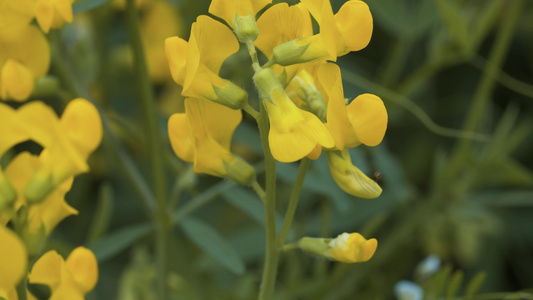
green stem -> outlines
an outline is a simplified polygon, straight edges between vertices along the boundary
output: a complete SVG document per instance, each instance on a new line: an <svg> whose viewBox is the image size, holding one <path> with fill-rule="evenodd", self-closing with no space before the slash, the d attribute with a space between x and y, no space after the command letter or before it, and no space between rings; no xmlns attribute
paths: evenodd
<svg viewBox="0 0 533 300"><path fill-rule="evenodd" d="M28 278L26 274L16 287L16 289L18 297L19 300L26 300L27 298L27 286Z"/></svg>
<svg viewBox="0 0 533 300"><path fill-rule="evenodd" d="M149 146L149 152L153 183L157 205L156 229L157 277L157 291L158 299L167 299L166 275L167 273L167 239L169 232L170 219L166 209L166 181L161 133L158 123L154 95L148 73L141 36L138 14L135 4L135 0L127 0L127 14L130 43L133 51L134 57L135 72L139 89L141 101L147 129L147 139Z"/></svg>
<svg viewBox="0 0 533 300"><path fill-rule="evenodd" d="M246 45L249 52L250 56L252 60L252 65L254 72L257 72L262 69L261 68L259 62L256 49L252 41L248 42L246 42Z"/></svg>
<svg viewBox="0 0 533 300"><path fill-rule="evenodd" d="M253 183L252 181L252 187L263 203L264 204L265 204L266 198L266 193L257 181L256 179Z"/></svg>
<svg viewBox="0 0 533 300"><path fill-rule="evenodd" d="M52 31L50 35L51 39L52 69L68 90L70 97L83 97L92 103L98 110L101 118L104 135L102 143L107 152L112 155L112 161L116 163L119 170L130 186L140 198L141 201L151 216L155 211L155 198L146 182L128 154L122 147L115 136L109 120L103 110L85 86L81 83L71 65L66 61L67 57L64 53L59 31Z"/></svg>
<svg viewBox="0 0 533 300"><path fill-rule="evenodd" d="M297 206L300 195L305 177L310 164L310 159L306 157L301 160L296 178L293 187L284 219L277 241L278 248L283 246L293 221Z"/></svg>
<svg viewBox="0 0 533 300"><path fill-rule="evenodd" d="M276 163L271 153L268 140L269 126L269 122L266 110L261 102L260 109L260 114L258 122L262 143L265 159L266 185L265 211L266 229L266 247L265 260L260 290L258 299L263 300L271 299L275 285L275 281L279 256L277 249L276 236L275 215L276 171Z"/></svg>
<svg viewBox="0 0 533 300"><path fill-rule="evenodd" d="M462 129L466 131L474 131L478 129L478 126L485 110L486 104L495 85L495 80L503 63L508 49L513 36L515 26L517 23L523 2L522 0L517 0L512 2L512 6L509 7L508 15L503 21L498 32L496 39L490 53L489 60L475 94L468 114ZM457 175L469 158L469 152L472 146L472 140L461 140L455 148L444 175L444 182L448 182Z"/></svg>

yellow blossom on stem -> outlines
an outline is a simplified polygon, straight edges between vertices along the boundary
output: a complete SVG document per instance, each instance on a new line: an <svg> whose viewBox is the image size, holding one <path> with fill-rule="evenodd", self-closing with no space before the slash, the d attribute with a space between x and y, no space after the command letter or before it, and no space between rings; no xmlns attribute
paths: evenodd
<svg viewBox="0 0 533 300"><path fill-rule="evenodd" d="M15 233L10 230L3 225L0 224L0 297L9 300L14 300L18 299L16 291L16 286L27 271L27 261L28 259L26 250L22 242Z"/></svg>
<svg viewBox="0 0 533 300"><path fill-rule="evenodd" d="M329 242L330 249L326 252L326 255L335 260L346 263L350 263L365 262L371 259L377 248L377 239L372 239L366 240L360 233L344 233Z"/></svg>
<svg viewBox="0 0 533 300"><path fill-rule="evenodd" d="M95 255L89 249L82 247L78 247L71 252L66 261L54 250L48 252L38 259L34 265L28 277L30 283L48 285L51 290L50 300L60 300L65 299L78 300L82 300L86 294L94 288L98 280L98 267Z"/></svg>
<svg viewBox="0 0 533 300"><path fill-rule="evenodd" d="M70 23L73 19L72 2L75 0L36 0L35 7L35 16L39 25L43 30L44 32L48 33L51 27L57 29L62 27L65 22Z"/></svg>
<svg viewBox="0 0 533 300"><path fill-rule="evenodd" d="M14 37L4 38L0 37L0 99L6 100L11 99L19 101L24 101L29 97L33 89L35 80L39 77L45 75L48 71L50 60L50 51L48 43L42 33L34 26L28 25L19 31L18 35Z"/></svg>
<svg viewBox="0 0 533 300"><path fill-rule="evenodd" d="M275 62L281 65L288 65L308 62L320 60L327 60L336 61L337 57L344 55L349 52L360 50L365 47L369 43L373 28L372 21L372 16L368 7L364 2L357 0L353 0L346 2L336 15L333 14L332 8L329 0L302 0L301 2L308 10L320 26L320 32L312 36L299 38L274 47L273 54Z"/></svg>
<svg viewBox="0 0 533 300"><path fill-rule="evenodd" d="M228 25L229 25L235 30L234 19L237 13L243 16L250 14L254 16L264 7L272 2L272 0L212 0L209 9L209 13L221 18L226 21Z"/></svg>
<svg viewBox="0 0 533 300"><path fill-rule="evenodd" d="M246 92L228 80L222 79L218 74L223 63L229 56L237 52L239 48L239 44L233 32L226 26L206 16L199 16L192 26L189 42L177 37L168 38L165 42L165 49L170 68L171 74L175 82L183 86L182 95L186 97L207 99L235 109L241 108L245 105L247 98Z"/></svg>
<svg viewBox="0 0 533 300"><path fill-rule="evenodd" d="M270 130L268 135L271 152L275 159L281 162L294 162L310 154L318 145L328 148L334 147L334 141L331 135L322 122L313 114L297 107L287 95L271 69L263 69L254 75L254 81L261 95L266 101L263 102L268 113L270 124Z"/></svg>
<svg viewBox="0 0 533 300"><path fill-rule="evenodd" d="M172 147L177 156L186 161L194 163L194 171L220 177L228 177L243 185L250 184L255 178L255 170L242 159L229 151L233 132L241 121L242 115L241 110L233 110L226 107L201 98L196 99L188 98L185 102L185 112L172 115L169 120L169 136Z"/></svg>

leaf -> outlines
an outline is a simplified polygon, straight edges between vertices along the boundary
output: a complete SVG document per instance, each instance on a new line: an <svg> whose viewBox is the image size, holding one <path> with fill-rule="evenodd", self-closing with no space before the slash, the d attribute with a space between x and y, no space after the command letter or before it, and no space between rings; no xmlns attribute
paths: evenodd
<svg viewBox="0 0 533 300"><path fill-rule="evenodd" d="M478 272L469 283L467 286L465 295L467 299L468 298L474 296L481 287L484 282L486 278L486 273L484 272Z"/></svg>
<svg viewBox="0 0 533 300"><path fill-rule="evenodd" d="M257 196L253 193L241 187L234 187L233 189L227 190L222 193L223 198L228 202L245 213L259 224L265 228L265 220L264 207ZM276 214L276 228L278 233L282 225L283 220L279 214Z"/></svg>
<svg viewBox="0 0 533 300"><path fill-rule="evenodd" d="M464 274L462 270L457 270L452 276L446 290L446 300L453 300L455 297L460 288L464 278Z"/></svg>
<svg viewBox="0 0 533 300"><path fill-rule="evenodd" d="M113 206L114 198L112 185L107 182L100 187L98 194L98 201L96 209L94 216L88 235L87 239L88 243L90 243L97 240L103 235L107 232L110 223L112 218Z"/></svg>
<svg viewBox="0 0 533 300"><path fill-rule="evenodd" d="M111 0L86 0L86 1L74 3L72 7L74 15L75 14L76 14L91 10L96 8L110 1Z"/></svg>
<svg viewBox="0 0 533 300"><path fill-rule="evenodd" d="M450 275L452 269L451 265L445 265L442 269L437 272L434 276L432 276L424 287L425 293L429 299L433 299L433 298L437 299L441 294Z"/></svg>
<svg viewBox="0 0 533 300"><path fill-rule="evenodd" d="M245 269L244 262L234 249L229 244L213 227L201 220L191 217L187 217L182 219L179 224L185 233L198 247L202 249L213 258L219 262L230 271L238 275L244 273Z"/></svg>
<svg viewBox="0 0 533 300"><path fill-rule="evenodd" d="M94 243L92 243L89 247L95 255L99 263L100 263L112 257L128 247L152 231L153 227L150 223L143 223L129 226L115 231Z"/></svg>

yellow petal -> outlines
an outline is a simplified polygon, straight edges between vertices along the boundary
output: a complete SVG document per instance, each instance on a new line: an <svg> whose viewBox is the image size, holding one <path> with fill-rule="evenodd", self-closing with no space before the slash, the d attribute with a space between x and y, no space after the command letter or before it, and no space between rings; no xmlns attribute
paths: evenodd
<svg viewBox="0 0 533 300"><path fill-rule="evenodd" d="M256 47L270 59L272 55L273 48L279 45L297 38L312 36L313 33L311 19L307 10L302 5L289 6L285 3L280 3L271 7L262 14L257 23L259 31L259 35L255 43Z"/></svg>
<svg viewBox="0 0 533 300"><path fill-rule="evenodd" d="M335 19L340 36L338 47L338 56L341 56L349 52L361 50L367 46L370 41L373 29L373 19L367 4L362 1L356 0L352 0L347 2L346 2L335 16Z"/></svg>
<svg viewBox="0 0 533 300"><path fill-rule="evenodd" d="M24 126L24 122L19 117L17 112L9 106L0 102L0 120L2 120L2 138L0 138L0 158L4 155L6 151L13 147L15 145L28 139L29 136Z"/></svg>
<svg viewBox="0 0 533 300"><path fill-rule="evenodd" d="M341 151L326 151L326 156L328 160L331 175L341 189L351 195L362 198L367 198L369 199L378 197L382 191L381 187L352 164L347 150Z"/></svg>
<svg viewBox="0 0 533 300"><path fill-rule="evenodd" d="M72 5L72 1L68 0L55 0L54 3L54 7L59 14L63 20L69 23L72 22L73 18Z"/></svg>
<svg viewBox="0 0 533 300"><path fill-rule="evenodd" d="M207 16L201 15L193 25L191 31L191 36L190 43L194 42L197 46L197 52L193 53L189 51L187 59L189 60L189 56L194 56L199 55L201 64L205 65L217 75L224 61L231 55L235 53L239 50L239 43L231 30L221 23Z"/></svg>
<svg viewBox="0 0 533 300"><path fill-rule="evenodd" d="M2 67L0 81L0 97L4 99L13 99L19 101L24 101L29 97L33 89L34 83L33 75L30 70L23 65L16 61L9 58Z"/></svg>
<svg viewBox="0 0 533 300"><path fill-rule="evenodd" d="M46 74L48 70L50 62L50 50L48 42L42 32L36 26L26 26L23 31L21 31L17 38L4 45L4 49L6 57L15 60L29 69L32 74L33 78L36 78Z"/></svg>
<svg viewBox="0 0 533 300"><path fill-rule="evenodd" d="M335 18L332 9L331 4L329 0L302 0L301 3L308 9L311 14L315 19L319 25L320 29L320 37L324 44L327 55L324 59L331 60L335 61L337 56L337 48L338 30L335 22Z"/></svg>
<svg viewBox="0 0 533 300"><path fill-rule="evenodd" d="M321 66L318 71L318 76L322 86L324 87L328 104L327 107L327 126L335 141L336 148L340 150L346 148L347 144L351 144L351 146L355 146L353 141L356 137L353 129L347 115L341 75L339 67L335 64L329 63Z"/></svg>
<svg viewBox="0 0 533 300"><path fill-rule="evenodd" d="M363 94L354 99L346 108L349 120L352 125L358 140L362 143L368 146L376 146L382 141L387 127L388 117L386 109L382 100L374 94Z"/></svg>
<svg viewBox="0 0 533 300"><path fill-rule="evenodd" d="M181 159L188 162L193 162L195 157L194 150L193 137L187 122L187 117L185 113L178 113L174 114L169 118L168 127L169 138L171 143L172 148L177 156Z"/></svg>
<svg viewBox="0 0 533 300"><path fill-rule="evenodd" d="M25 125L25 129L28 133L32 140L38 143L45 148L51 147L56 138L55 134L58 132L59 122L58 118L52 108L39 101L34 101L24 105L18 109L18 114Z"/></svg>
<svg viewBox="0 0 533 300"><path fill-rule="evenodd" d="M61 118L60 122L64 132L69 140L76 148L85 158L98 147L102 139L102 127L100 115L98 111L94 105L88 101L82 98L77 98L69 102Z"/></svg>
<svg viewBox="0 0 533 300"><path fill-rule="evenodd" d="M16 234L2 225L0 225L0 241L2 241L0 247L0 271L0 294L6 295L11 292L21 279L26 272L28 258L26 250L22 242Z"/></svg>
<svg viewBox="0 0 533 300"><path fill-rule="evenodd" d="M331 248L327 253L335 260L346 263L350 263L365 262L371 259L377 248L377 239L372 239L366 240L361 234L357 233L347 234L349 233L343 233L329 243Z"/></svg>
<svg viewBox="0 0 533 300"><path fill-rule="evenodd" d="M33 266L31 271L28 277L29 283L40 284L44 284L53 287L57 286L60 282L62 278L62 271L61 269L64 265L64 259L54 250L52 250L47 252L38 259Z"/></svg>
<svg viewBox="0 0 533 300"><path fill-rule="evenodd" d="M173 80L180 85L184 86L186 71L185 67L186 65L186 56L188 45L186 41L178 37L170 37L165 40L165 52L168 60L171 73Z"/></svg>
<svg viewBox="0 0 533 300"><path fill-rule="evenodd" d="M90 291L94 289L98 280L98 266L96 258L92 251L84 247L78 247L73 250L69 256L66 261L66 266L72 276L78 285L81 289L82 293L85 294Z"/></svg>
<svg viewBox="0 0 533 300"><path fill-rule="evenodd" d="M209 9L209 13L221 18L227 22L231 27L234 27L234 18L236 13L240 11L242 15L246 15L248 12L255 16L260 10L268 4L272 2L272 0L233 0L229 1L225 0L212 0Z"/></svg>
<svg viewBox="0 0 533 300"><path fill-rule="evenodd" d="M43 0L41 0L37 2L36 7L36 18L39 25L43 30L46 33L48 33L52 25L52 23L54 16L54 6L49 1Z"/></svg>
<svg viewBox="0 0 533 300"><path fill-rule="evenodd" d="M20 34L28 25L33 18L34 14L34 5L33 0L19 0L15 1L7 0L2 0L0 3L0 39L16 39Z"/></svg>
<svg viewBox="0 0 533 300"><path fill-rule="evenodd" d="M334 147L334 141L331 135L322 122L313 114L302 110L296 107L283 91L276 89L271 94L274 103L265 102L270 121L269 141L271 152L275 159L281 162L291 162L296 161L310 154L317 145L329 148Z"/></svg>

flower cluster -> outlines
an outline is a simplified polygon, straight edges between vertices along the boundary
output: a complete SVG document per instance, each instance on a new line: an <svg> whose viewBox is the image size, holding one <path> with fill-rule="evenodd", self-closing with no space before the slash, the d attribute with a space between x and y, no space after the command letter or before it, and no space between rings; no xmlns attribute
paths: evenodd
<svg viewBox="0 0 533 300"><path fill-rule="evenodd" d="M34 88L35 81L47 73L50 63L50 48L43 33L35 26L30 23L35 18L42 30L47 34L51 28L61 28L65 22L71 22L73 18L72 7L73 0L0 0L0 99L5 100L9 99L19 101L24 101L29 97Z"/></svg>
<svg viewBox="0 0 533 300"><path fill-rule="evenodd" d="M89 170L87 159L100 143L102 138L102 129L100 116L96 108L85 99L77 98L70 102L59 119L52 108L39 101L30 102L15 109L0 102L0 117L3 121L0 139L0 158L19 143L30 140L40 145L43 149L38 156L25 152L18 153L9 161L5 170L0 167L0 239L2 243L0 247L0 297L7 299L14 299L15 286L26 271L28 256L35 257L39 256L50 234L61 220L68 216L79 213L65 202L64 196L70 189L74 176ZM83 295L93 288L97 279L97 265L93 253L83 248L78 248L72 252L66 262L55 252L48 252L36 262L29 277L30 283L48 284L52 290L52 299L81 299Z"/></svg>
<svg viewBox="0 0 533 300"><path fill-rule="evenodd" d="M224 20L229 27L207 16L200 16L193 25L189 42L175 36L166 40L166 52L174 81L183 87L182 95L187 97L185 113L174 115L169 122L169 135L174 150L180 158L194 163L196 172L231 178L227 166L237 158L228 151L231 135L241 119L240 109L249 106L247 93L227 79L218 76L224 60L239 50L239 41L245 44L253 55L256 47L270 60L262 67L254 60L254 82L269 118L270 126L268 137L269 147L274 158L281 162L293 162L306 157L315 159L325 150L332 176L341 188L348 193L363 198L374 198L380 195L381 187L353 165L347 149L358 145L377 146L383 138L387 125L387 113L381 98L371 94L360 95L348 104L344 96L340 69L334 62L338 57L363 48L369 43L372 32L372 16L367 5L360 0L349 0L334 14L329 0L304 0L293 6L281 3L268 7L256 21L256 15L272 2L263 0L245 0L235 1L213 0L209 9L210 13ZM319 32L313 35L312 17L319 25ZM218 145L209 147L218 151L204 151L205 145Z"/></svg>

